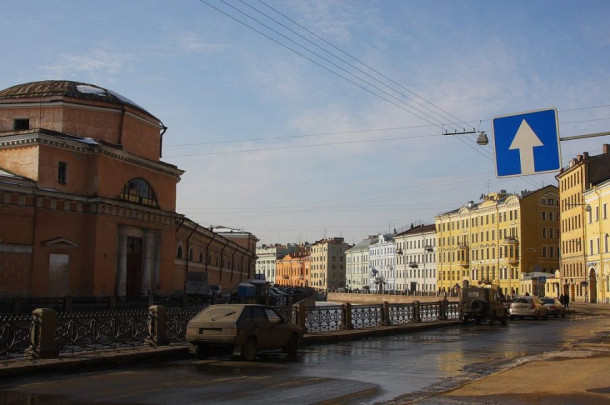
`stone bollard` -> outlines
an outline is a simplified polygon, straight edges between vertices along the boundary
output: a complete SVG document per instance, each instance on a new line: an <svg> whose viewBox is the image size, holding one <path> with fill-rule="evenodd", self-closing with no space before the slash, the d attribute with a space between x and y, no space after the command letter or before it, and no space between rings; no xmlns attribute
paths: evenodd
<svg viewBox="0 0 610 405"><path fill-rule="evenodd" d="M421 316L421 304L419 300L415 300L413 303L413 316L414 322L419 323L422 321Z"/></svg>
<svg viewBox="0 0 610 405"><path fill-rule="evenodd" d="M306 325L306 322L307 310L305 305L299 303L299 304L294 305L296 306L296 318L295 323L301 327L303 331L303 333L308 333Z"/></svg>
<svg viewBox="0 0 610 405"><path fill-rule="evenodd" d="M167 338L167 310L165 306L159 305L154 305L149 307L148 330L149 336L146 340L149 344L156 347L170 344Z"/></svg>
<svg viewBox="0 0 610 405"><path fill-rule="evenodd" d="M382 325L387 326L391 326L390 313L390 306L389 302L385 301L382 304Z"/></svg>
<svg viewBox="0 0 610 405"><path fill-rule="evenodd" d="M446 309L445 304L443 300L439 301L438 302L439 309L438 316L438 320L446 320L447 318L446 313Z"/></svg>
<svg viewBox="0 0 610 405"><path fill-rule="evenodd" d="M349 329L350 330L354 328L352 322L352 320L351 303L346 303L342 305L342 322L345 329Z"/></svg>
<svg viewBox="0 0 610 405"><path fill-rule="evenodd" d="M39 308L32 311L33 325L30 336L31 341L31 345L25 352L26 357L46 359L44 358L56 358L60 355L56 343L55 338L57 318L57 314L55 310L48 308Z"/></svg>

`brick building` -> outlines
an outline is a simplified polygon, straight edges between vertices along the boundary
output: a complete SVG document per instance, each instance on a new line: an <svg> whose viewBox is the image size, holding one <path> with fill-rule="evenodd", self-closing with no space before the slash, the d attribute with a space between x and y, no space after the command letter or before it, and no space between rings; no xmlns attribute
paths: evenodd
<svg viewBox="0 0 610 405"><path fill-rule="evenodd" d="M256 239L252 234L217 232L204 228L176 212L176 185L184 172L174 165L161 161L162 143L166 128L160 120L135 103L113 92L94 85L69 81L42 81L22 84L0 91L0 296L127 296L183 294L189 273L202 273L202 278L222 280L224 288L233 288L254 273Z"/></svg>

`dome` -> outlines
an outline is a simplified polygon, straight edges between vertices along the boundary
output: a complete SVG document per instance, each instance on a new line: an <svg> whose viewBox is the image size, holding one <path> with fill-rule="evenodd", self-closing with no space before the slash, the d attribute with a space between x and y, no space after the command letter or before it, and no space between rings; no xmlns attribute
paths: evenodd
<svg viewBox="0 0 610 405"><path fill-rule="evenodd" d="M79 82L62 80L49 80L45 81L32 82L16 85L0 91L0 101L6 99L18 98L58 96L62 96L88 100L98 101L115 104L125 105L140 111L152 117L156 118L143 108L127 98L113 91L91 84Z"/></svg>

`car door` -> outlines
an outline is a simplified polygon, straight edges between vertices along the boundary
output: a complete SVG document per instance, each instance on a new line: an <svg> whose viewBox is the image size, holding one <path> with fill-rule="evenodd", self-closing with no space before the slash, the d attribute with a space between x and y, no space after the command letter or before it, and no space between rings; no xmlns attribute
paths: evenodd
<svg viewBox="0 0 610 405"><path fill-rule="evenodd" d="M272 339L271 329L268 320L264 307L254 306L251 309L252 329L252 333L256 336L257 340L257 346L259 349L263 349L271 347L270 343Z"/></svg>
<svg viewBox="0 0 610 405"><path fill-rule="evenodd" d="M269 323L269 343L272 347L277 348L281 348L285 346L288 341L291 331L288 326L278 314L271 308L265 308L265 312Z"/></svg>

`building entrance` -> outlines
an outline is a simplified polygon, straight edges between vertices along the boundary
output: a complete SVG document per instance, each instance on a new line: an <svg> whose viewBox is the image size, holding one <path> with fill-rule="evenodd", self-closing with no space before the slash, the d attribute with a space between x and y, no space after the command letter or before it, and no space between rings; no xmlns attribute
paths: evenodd
<svg viewBox="0 0 610 405"><path fill-rule="evenodd" d="M141 295L142 260L142 238L129 236L127 239L127 257L126 280L126 295L132 297Z"/></svg>

